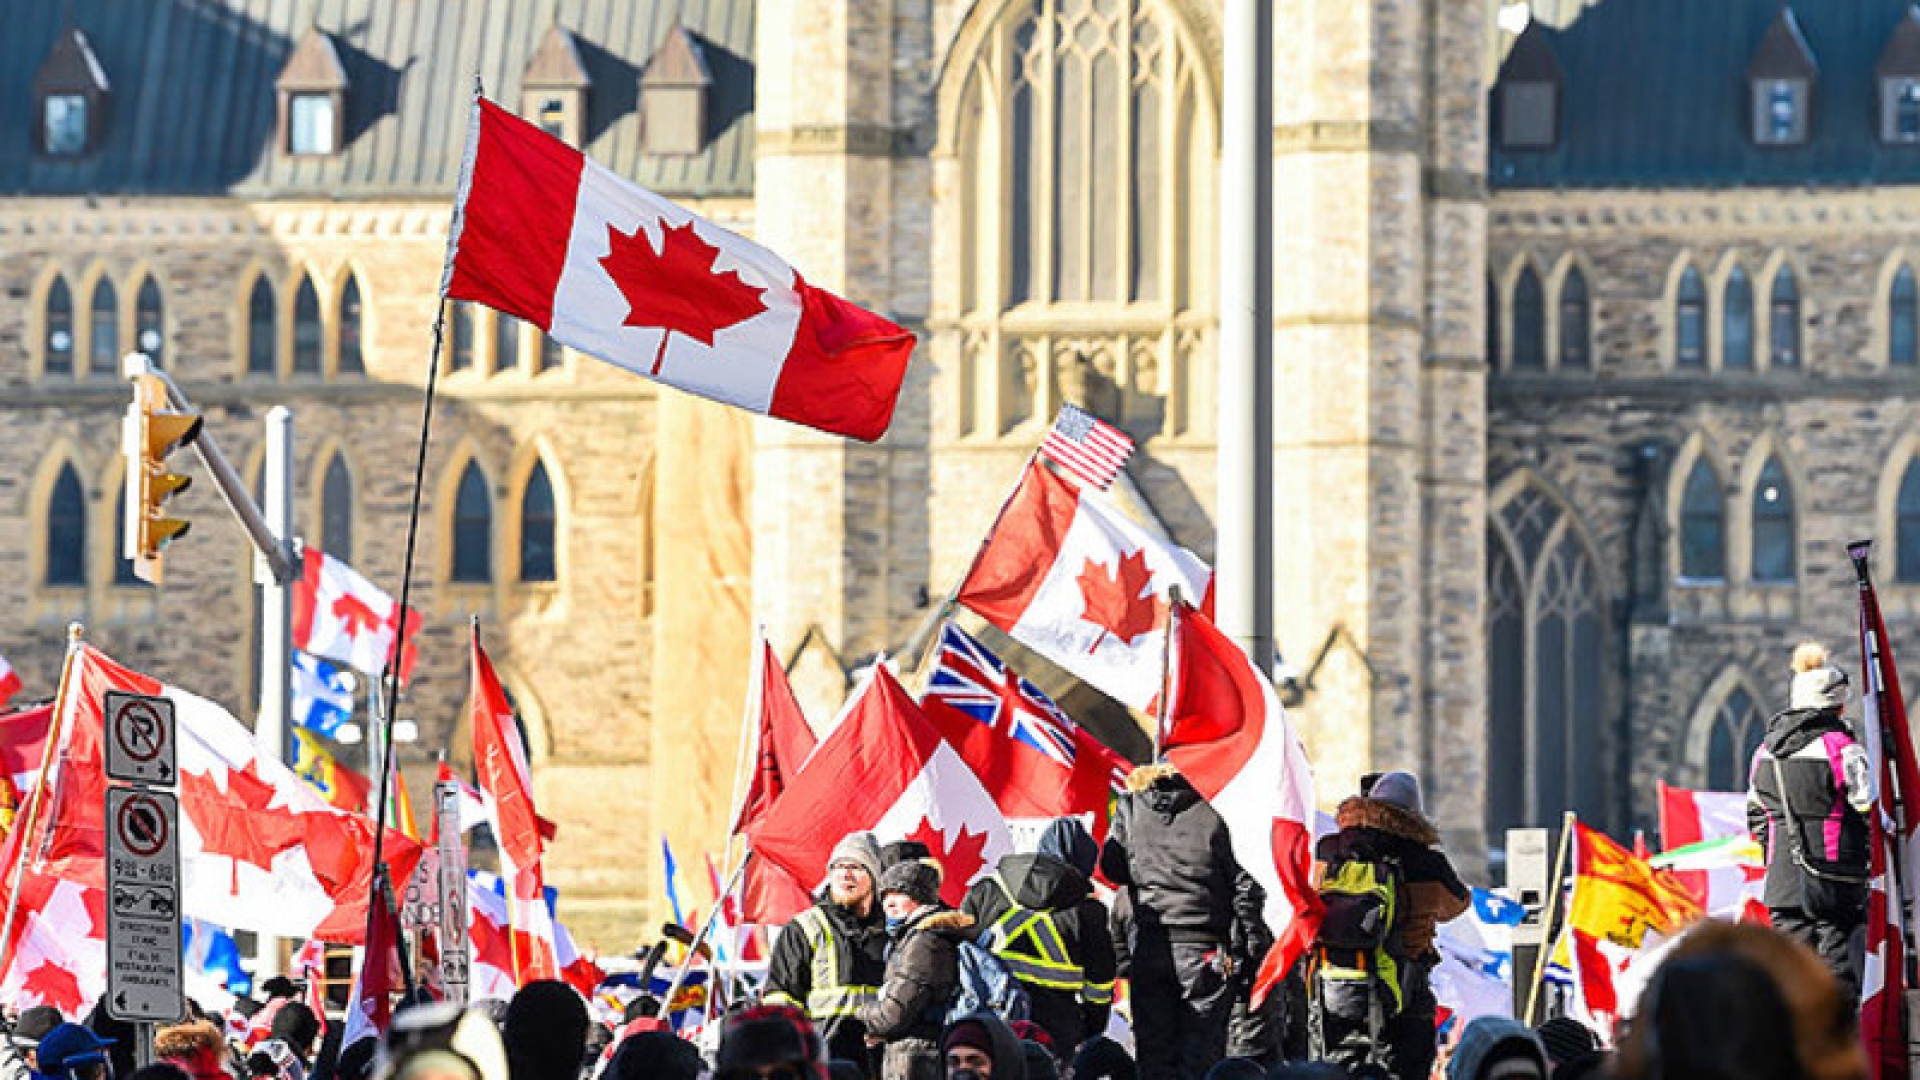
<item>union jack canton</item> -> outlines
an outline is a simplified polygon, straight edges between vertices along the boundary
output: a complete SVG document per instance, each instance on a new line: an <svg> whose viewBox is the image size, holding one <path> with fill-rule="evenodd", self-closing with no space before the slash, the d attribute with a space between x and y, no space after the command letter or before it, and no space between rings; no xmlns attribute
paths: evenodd
<svg viewBox="0 0 1920 1080"><path fill-rule="evenodd" d="M1075 739L1076 725L1041 690L1011 670L980 643L949 622L943 628L937 663L923 697L936 699L988 727L1037 750L1065 768L1072 768L1076 754Z"/></svg>

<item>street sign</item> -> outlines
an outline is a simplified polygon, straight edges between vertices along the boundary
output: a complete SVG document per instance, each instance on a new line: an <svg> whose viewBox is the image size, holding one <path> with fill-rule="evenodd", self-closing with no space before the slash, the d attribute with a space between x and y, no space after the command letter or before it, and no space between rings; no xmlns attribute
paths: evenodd
<svg viewBox="0 0 1920 1080"><path fill-rule="evenodd" d="M169 792L111 785L106 790L107 857L107 1013L125 1021L175 1022L182 1015L183 991L177 798Z"/></svg>
<svg viewBox="0 0 1920 1080"><path fill-rule="evenodd" d="M163 697L108 691L104 694L105 742L105 765L108 776L116 780L170 786L176 781L175 715L173 702Z"/></svg>
<svg viewBox="0 0 1920 1080"><path fill-rule="evenodd" d="M450 1001L465 1005L470 979L469 971L466 849L459 821L459 791L456 784L437 781L434 787L434 813L437 826L438 852L437 868L440 878L440 913L439 940L441 944L442 983Z"/></svg>

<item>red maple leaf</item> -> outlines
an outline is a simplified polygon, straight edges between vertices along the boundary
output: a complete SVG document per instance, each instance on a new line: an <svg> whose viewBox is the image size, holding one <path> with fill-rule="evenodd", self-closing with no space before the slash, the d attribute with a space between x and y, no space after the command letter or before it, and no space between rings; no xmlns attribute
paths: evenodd
<svg viewBox="0 0 1920 1080"><path fill-rule="evenodd" d="M87 1003L83 997L76 976L70 971L51 960L45 960L26 975L22 985L23 995L37 996L42 1003L52 1005L67 1015L76 1015Z"/></svg>
<svg viewBox="0 0 1920 1080"><path fill-rule="evenodd" d="M381 626L383 621L360 597L351 593L342 593L334 602L330 611L333 616L342 620L348 635L356 637L364 632Z"/></svg>
<svg viewBox="0 0 1920 1080"><path fill-rule="evenodd" d="M941 899L951 906L958 906L965 896L969 884L985 866L984 852L987 836L986 832L971 833L963 822L957 835L949 848L946 834L924 817L922 821L905 839L925 844L933 858L942 869Z"/></svg>
<svg viewBox="0 0 1920 1080"><path fill-rule="evenodd" d="M507 928L476 912L471 921L472 959L511 973L513 964L513 949Z"/></svg>
<svg viewBox="0 0 1920 1080"><path fill-rule="evenodd" d="M185 774L190 783L183 788L181 801L200 836L203 854L230 857L233 861L233 889L238 889L237 870L241 861L271 873L273 857L302 843L305 831L299 812L292 807L271 808L277 788L261 779L254 760L241 771L228 770L226 791L221 791L212 774Z"/></svg>
<svg viewBox="0 0 1920 1080"><path fill-rule="evenodd" d="M701 238L691 223L670 227L662 220L660 247L656 250L643 225L637 225L632 234L623 234L609 224L609 253L599 261L630 305L624 325L664 329L651 374L658 376L669 336L676 332L711 348L717 331L730 327L768 310L762 298L764 290L747 283L734 269L716 273L714 266L721 251Z"/></svg>
<svg viewBox="0 0 1920 1080"><path fill-rule="evenodd" d="M1087 651L1094 652L1110 633L1128 646L1139 636L1161 625L1167 610L1167 601L1151 591L1153 572L1146 564L1143 551L1136 550L1122 557L1115 572L1103 564L1088 558L1076 580L1082 593L1084 608L1081 618L1102 628L1102 633Z"/></svg>

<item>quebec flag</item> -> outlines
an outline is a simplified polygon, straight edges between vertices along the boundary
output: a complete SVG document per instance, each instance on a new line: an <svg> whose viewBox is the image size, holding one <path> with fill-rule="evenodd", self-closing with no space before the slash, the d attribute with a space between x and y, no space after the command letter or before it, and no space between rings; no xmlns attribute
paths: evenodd
<svg viewBox="0 0 1920 1080"><path fill-rule="evenodd" d="M352 678L326 661L304 652L294 651L292 657L290 687L292 717L296 724L331 739L335 738L340 728L352 718L355 706Z"/></svg>
<svg viewBox="0 0 1920 1080"><path fill-rule="evenodd" d="M1434 967L1430 981L1438 1003L1462 1025L1479 1016L1513 1017L1513 928L1523 920L1524 908L1518 903L1489 890L1476 887L1472 889L1472 905L1465 914L1440 926L1435 944L1443 959Z"/></svg>

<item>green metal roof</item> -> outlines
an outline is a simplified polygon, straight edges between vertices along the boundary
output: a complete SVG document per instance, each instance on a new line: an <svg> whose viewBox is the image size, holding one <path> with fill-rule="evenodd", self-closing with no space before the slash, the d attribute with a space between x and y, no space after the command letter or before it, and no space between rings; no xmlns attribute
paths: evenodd
<svg viewBox="0 0 1920 1080"><path fill-rule="evenodd" d="M105 194L358 198L450 196L456 183L474 75L481 75L489 95L517 110L523 74L553 24L572 32L590 81L585 152L615 171L665 193L686 196L744 195L752 193L753 0L0 0L0 196ZM75 159L50 158L33 150L34 76L66 28L82 29L111 86L104 137L96 151ZM276 80L296 45L314 27L330 35L348 79L342 152L326 157L292 157L275 150ZM638 99L646 61L677 24L691 32L710 71L709 138L702 153L683 156L647 154L642 147Z"/></svg>
<svg viewBox="0 0 1920 1080"><path fill-rule="evenodd" d="M1920 182L1920 147L1881 143L1875 67L1901 20L1909 16L1909 0L1797 0L1790 9L1816 66L1808 142L1794 147L1757 147L1751 139L1748 70L1783 10L1780 0L1591 0L1555 27L1537 19L1526 33L1539 35L1564 71L1558 143L1547 150L1504 150L1494 143L1490 152L1489 184L1496 189L1568 187L1757 187L1901 184Z"/></svg>

